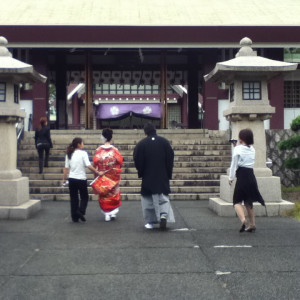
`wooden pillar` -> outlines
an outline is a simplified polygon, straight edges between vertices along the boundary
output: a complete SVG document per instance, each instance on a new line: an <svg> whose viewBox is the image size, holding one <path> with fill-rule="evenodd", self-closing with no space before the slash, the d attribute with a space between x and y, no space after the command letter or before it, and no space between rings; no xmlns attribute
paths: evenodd
<svg viewBox="0 0 300 300"><path fill-rule="evenodd" d="M210 82L205 82L203 88L203 107L205 111L204 120L204 128L214 130L219 130L218 109L218 94L219 92L218 83ZM218 59L218 49L207 49L203 51L203 61L204 63L203 68L204 74L208 74L215 66Z"/></svg>
<svg viewBox="0 0 300 300"><path fill-rule="evenodd" d="M39 82L33 83L32 95L33 103L33 129L38 128L40 124L40 117L49 117L49 106L48 101L49 97L48 80L47 83L43 83ZM39 50L31 50L32 55L33 59L33 64L36 70L43 75L47 76L48 72L47 59L47 52Z"/></svg>
<svg viewBox="0 0 300 300"><path fill-rule="evenodd" d="M160 91L161 108L162 112L161 119L161 128L164 129L168 127L168 113L167 94L167 71L166 56L166 52L164 51L162 51L161 56L161 62Z"/></svg>
<svg viewBox="0 0 300 300"><path fill-rule="evenodd" d="M188 58L188 128L199 128L198 113L199 110L198 105L198 100L199 96L198 92L199 86L199 77L198 58L197 53L191 53Z"/></svg>
<svg viewBox="0 0 300 300"><path fill-rule="evenodd" d="M66 58L64 53L62 52L56 54L56 99L57 121L56 127L59 129L66 129L68 125L67 116L67 88L66 67Z"/></svg>
<svg viewBox="0 0 300 300"><path fill-rule="evenodd" d="M72 123L73 125L77 125L79 129L80 127L80 111L78 98L78 94L77 94L73 96L72 101L72 116L73 114Z"/></svg>
<svg viewBox="0 0 300 300"><path fill-rule="evenodd" d="M276 112L272 116L270 120L270 129L280 129L284 128L284 78L281 76L271 80L268 85L268 93L270 104L271 106L276 107Z"/></svg>
<svg viewBox="0 0 300 300"><path fill-rule="evenodd" d="M182 123L184 128L188 127L188 97L186 93L183 93L183 96L181 102L181 123Z"/></svg>
<svg viewBox="0 0 300 300"><path fill-rule="evenodd" d="M85 74L85 128L88 129L93 129L93 87L92 66L92 58L91 51L87 49L86 53Z"/></svg>

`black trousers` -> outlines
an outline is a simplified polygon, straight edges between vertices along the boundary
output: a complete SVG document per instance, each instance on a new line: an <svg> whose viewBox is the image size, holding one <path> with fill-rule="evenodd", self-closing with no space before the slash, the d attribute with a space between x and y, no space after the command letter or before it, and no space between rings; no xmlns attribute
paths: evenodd
<svg viewBox="0 0 300 300"><path fill-rule="evenodd" d="M46 167L48 167L49 154L50 150L50 146L40 146L42 147L38 147L37 152L38 150L39 162L39 172L42 173L43 171L43 166ZM45 161L44 158L44 151L45 153Z"/></svg>
<svg viewBox="0 0 300 300"><path fill-rule="evenodd" d="M69 178L69 186L70 198L71 212L71 216L73 221L78 221L78 212L82 214L83 215L85 215L88 202L88 195L87 180L81 180L77 179ZM79 202L79 197L78 192L80 195L80 200Z"/></svg>

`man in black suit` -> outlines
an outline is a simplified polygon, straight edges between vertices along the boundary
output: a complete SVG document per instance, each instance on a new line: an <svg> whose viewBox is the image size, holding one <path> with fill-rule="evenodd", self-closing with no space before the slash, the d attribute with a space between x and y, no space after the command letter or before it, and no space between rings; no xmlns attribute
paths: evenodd
<svg viewBox="0 0 300 300"><path fill-rule="evenodd" d="M141 193L141 200L144 219L146 223L145 227L148 229L153 229L154 224L160 223L160 229L166 229L167 222L175 222L173 211L169 201L170 185L169 180L172 179L172 175L174 159L174 152L168 140L156 134L156 129L152 123L147 123L144 127L144 131L147 137L140 141L136 146L133 153L135 165L138 172L138 177L142 178Z"/></svg>

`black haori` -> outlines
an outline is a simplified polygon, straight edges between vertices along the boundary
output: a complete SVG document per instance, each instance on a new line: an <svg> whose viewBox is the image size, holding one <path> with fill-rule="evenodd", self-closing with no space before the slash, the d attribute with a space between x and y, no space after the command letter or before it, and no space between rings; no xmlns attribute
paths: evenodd
<svg viewBox="0 0 300 300"><path fill-rule="evenodd" d="M233 197L233 203L234 205L244 201L244 203L248 205L252 208L253 206L253 202L258 202L265 207L265 203L258 189L258 187L256 179L252 168L239 167L236 172L237 181L236 184Z"/></svg>

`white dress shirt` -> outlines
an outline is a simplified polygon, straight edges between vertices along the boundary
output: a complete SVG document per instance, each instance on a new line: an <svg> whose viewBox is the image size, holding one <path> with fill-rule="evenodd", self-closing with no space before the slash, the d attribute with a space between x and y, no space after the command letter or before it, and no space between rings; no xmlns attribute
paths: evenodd
<svg viewBox="0 0 300 300"><path fill-rule="evenodd" d="M70 160L66 154L65 163L65 168L69 168L69 178L79 179L81 180L85 180L87 179L86 172L85 168L91 165L87 152L83 150L77 149L73 152L73 153Z"/></svg>
<svg viewBox="0 0 300 300"><path fill-rule="evenodd" d="M236 170L240 167L252 168L254 167L255 157L255 150L252 146L240 145L236 145L238 146L234 147L231 164L229 174L229 180L233 180L235 177Z"/></svg>

